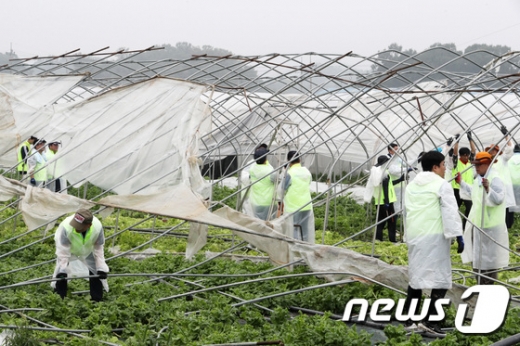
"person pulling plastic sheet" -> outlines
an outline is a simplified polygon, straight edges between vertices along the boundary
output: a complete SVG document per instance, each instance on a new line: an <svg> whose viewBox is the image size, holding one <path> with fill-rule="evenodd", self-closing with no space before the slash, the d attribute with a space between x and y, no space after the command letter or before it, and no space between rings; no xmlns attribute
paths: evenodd
<svg viewBox="0 0 520 346"><path fill-rule="evenodd" d="M444 178L446 168L444 155L436 151L431 151L424 154L421 158L422 170L408 186L405 194L406 240L408 248L408 265L409 282L407 296L404 307L404 313L408 313L413 300L416 302L414 314L418 315L421 297L423 289L431 289L431 301L424 321L420 322L418 327L411 320L406 323L408 329L419 328L436 334L441 332L439 326L428 321L429 316L435 313L435 301L444 297L448 289L452 288L452 277L450 251L452 237L456 237L458 244L458 254L464 250L464 243L462 235L462 225L452 187Z"/></svg>
<svg viewBox="0 0 520 346"><path fill-rule="evenodd" d="M88 267L89 275L96 273L98 277L89 278L91 300L96 301L101 301L103 297L103 284L102 280L106 280L109 269L105 261L104 252L104 245L105 241L103 228L101 223L88 209L79 209L75 214L68 217L60 223L55 235L57 262L53 277L61 279L55 282L55 290L63 299L67 293L67 277L70 272L69 263L72 260L79 260Z"/></svg>
<svg viewBox="0 0 520 346"><path fill-rule="evenodd" d="M509 266L509 238L505 222L506 206L506 188L499 170L494 162L491 154L487 152L478 152L473 163L477 172L477 177L471 186L465 183L461 178L459 173L456 178L462 189L471 195L473 204L468 220L464 232L464 240L468 246L461 255L463 263L471 262L475 272L479 271L492 279L480 277L480 284L493 284L498 277L497 269ZM474 229L473 225L480 228L487 235L482 235L480 230Z"/></svg>

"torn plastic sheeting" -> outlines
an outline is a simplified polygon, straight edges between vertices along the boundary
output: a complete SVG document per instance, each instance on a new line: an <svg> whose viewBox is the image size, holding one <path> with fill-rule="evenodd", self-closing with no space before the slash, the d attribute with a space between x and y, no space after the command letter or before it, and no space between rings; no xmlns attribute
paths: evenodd
<svg viewBox="0 0 520 346"><path fill-rule="evenodd" d="M24 196L19 204L19 208L22 213L23 219L29 231L35 229L56 219L68 213L73 213L79 209L83 208L90 209L95 205L88 201L70 195L52 192L48 189L36 188L28 185ZM47 228L53 228L52 224Z"/></svg>
<svg viewBox="0 0 520 346"><path fill-rule="evenodd" d="M240 225L255 233L262 234L266 236L260 236L253 234L241 232L232 232L254 246L267 253L272 261L278 264L284 264L289 263L290 258L288 242L294 242L295 240L282 234L282 233L277 232L267 225L265 221L244 214L234 210L226 206L213 213ZM283 222L283 219L276 219L270 222L272 223L278 223Z"/></svg>
<svg viewBox="0 0 520 346"><path fill-rule="evenodd" d="M341 272L341 271L358 274L405 292L407 291L409 281L407 268L402 266L397 266L389 264L378 259L361 254L348 249L335 247L324 245L309 245L301 243L293 243L289 245L292 256L298 258L302 258L311 269L316 272ZM468 317L472 316L478 298L474 296L467 300L461 300L461 296L468 287L454 283L452 287L447 293L447 297L450 298L451 303L457 306L462 303L467 303L469 308ZM328 281L335 281L345 279L337 275L325 276ZM359 280L366 283L364 279Z"/></svg>
<svg viewBox="0 0 520 346"><path fill-rule="evenodd" d="M204 204L201 197L195 195L189 187L182 184L177 186L166 189L159 193L144 195L115 195L106 197L95 203L101 205L115 208L119 208L143 212L151 214L165 216L203 224L212 225L217 227L249 233L255 233L249 229L209 211Z"/></svg>
<svg viewBox="0 0 520 346"><path fill-rule="evenodd" d="M0 175L0 201L4 202L9 200L16 196L21 196L25 195L25 192L27 185L16 180L10 179Z"/></svg>
<svg viewBox="0 0 520 346"><path fill-rule="evenodd" d="M70 195L52 192L48 189L36 188L30 185L26 185L18 181L5 178L0 175L0 200L5 201L15 197L22 197L18 206L22 214L23 219L29 231L42 226L68 213L74 212L80 208L90 208L95 205L90 202ZM52 223L49 227L48 228L52 227Z"/></svg>
<svg viewBox="0 0 520 346"><path fill-rule="evenodd" d="M32 135L40 138L44 135L43 129L48 126L54 113L54 107L49 107L52 103L65 94L85 77L80 75L70 76L24 77L0 73L0 139L0 166L11 167L15 165L17 161L16 148L24 141Z"/></svg>
<svg viewBox="0 0 520 346"><path fill-rule="evenodd" d="M62 174L74 186L88 181L97 186L124 195L139 191L139 193L154 193L166 186L174 185L191 179L192 166L197 164L190 161L193 154L198 152L198 137L200 132L207 131L206 127L210 125L208 108L199 98L208 86L182 81L157 77L149 80L114 89L81 102L76 103L57 111L52 122L53 132L64 144L54 158L57 162L58 175Z"/></svg>

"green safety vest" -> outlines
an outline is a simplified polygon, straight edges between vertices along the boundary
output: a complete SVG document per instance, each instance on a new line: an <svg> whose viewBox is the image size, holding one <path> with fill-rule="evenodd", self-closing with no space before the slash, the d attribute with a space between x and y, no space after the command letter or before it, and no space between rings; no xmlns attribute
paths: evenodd
<svg viewBox="0 0 520 346"><path fill-rule="evenodd" d="M85 257L92 253L94 248L94 245L99 236L102 229L102 225L100 221L95 217L93 218L92 225L89 230L88 229L84 238L82 234L75 231L75 229L70 225L70 221L74 218L74 215L71 215L64 220L61 224L64 227L67 238L71 241L71 246L70 253L76 256L81 257Z"/></svg>
<svg viewBox="0 0 520 346"><path fill-rule="evenodd" d="M425 185L420 185L416 184L412 181L406 188L406 228L407 240L411 240L418 236L437 234L444 234L444 229L442 219L440 201L438 193L445 180L440 177ZM426 210L429 212L424 212Z"/></svg>
<svg viewBox="0 0 520 346"><path fill-rule="evenodd" d="M285 195L284 202L285 212L290 213L300 209L303 205L308 204L300 210L302 211L312 210L312 203L308 203L312 200L309 187L312 180L312 174L304 167L299 163L292 165L287 172L291 178L291 184Z"/></svg>
<svg viewBox="0 0 520 346"><path fill-rule="evenodd" d="M17 169L19 172L23 172L23 171L27 172L28 168L28 164L26 163L27 157L23 161L21 151L23 147L27 147L27 155L29 155L30 149L31 144L27 141L25 141L18 147L17 154L17 160L19 163L17 167Z"/></svg>
<svg viewBox="0 0 520 346"><path fill-rule="evenodd" d="M475 181L472 187L472 200L471 219L470 221L478 227L483 228L490 228L498 226L505 223L506 207L506 201L497 206L484 206L484 225L481 224L482 214L482 209L483 207L482 202L483 190L484 190L483 186L478 184L478 180ZM493 167L492 168L487 178L491 186L493 178L500 178L500 171Z"/></svg>
<svg viewBox="0 0 520 346"><path fill-rule="evenodd" d="M471 167L471 163L469 161L465 164L461 162L463 161L458 160L457 161L457 165L452 170L452 175L454 178L456 174L465 170L466 168ZM473 169L469 169L463 173L461 173L461 179L467 183L468 185L472 185L474 180L473 175ZM460 189L460 185L453 179L451 183L453 188L456 189Z"/></svg>
<svg viewBox="0 0 520 346"><path fill-rule="evenodd" d="M51 149L47 150L45 157L47 161L48 162L56 155ZM53 168L47 167L47 178L48 180L52 180L53 178L53 172L55 165L55 163L54 162Z"/></svg>
<svg viewBox="0 0 520 346"><path fill-rule="evenodd" d="M385 204L384 199L384 195L383 191L382 182L381 184L374 188L374 194L373 194L375 201L375 205L383 205ZM394 187L392 180L392 178L389 174L388 170L386 170L385 173L389 178L388 191L389 197L388 195L389 203L393 203L396 202L396 197Z"/></svg>
<svg viewBox="0 0 520 346"><path fill-rule="evenodd" d="M37 181L46 181L47 179L47 169L45 168L41 169L46 165L45 159L42 154L40 154L44 161L45 162L39 163L41 162L37 162L35 167L34 170L34 179Z"/></svg>
<svg viewBox="0 0 520 346"><path fill-rule="evenodd" d="M250 195L249 197L252 204L259 206L267 206L271 205L275 191L275 187L273 183L270 178L270 174L273 172L273 168L270 164L266 162L265 164L253 164L249 172L252 185L250 189Z"/></svg>

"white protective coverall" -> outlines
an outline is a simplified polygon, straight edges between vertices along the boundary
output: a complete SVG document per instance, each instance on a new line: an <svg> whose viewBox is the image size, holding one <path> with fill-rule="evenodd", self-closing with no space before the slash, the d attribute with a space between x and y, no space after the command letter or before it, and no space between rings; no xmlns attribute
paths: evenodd
<svg viewBox="0 0 520 346"><path fill-rule="evenodd" d="M47 178L47 172L45 166L47 162L44 156L40 153L36 151L28 159L28 176L33 175L36 182L36 187L42 187L46 184Z"/></svg>
<svg viewBox="0 0 520 346"><path fill-rule="evenodd" d="M88 276L88 270L95 274L98 271L109 272L109 268L105 262L104 251L104 244L105 242L103 228L101 222L95 217L93 217L92 226L87 232L85 238L73 229L70 222L75 215L71 215L61 222L55 234L57 262L53 277L62 272L67 273L69 277L78 276ZM106 291L108 291L108 284L106 278L101 281ZM50 286L55 287L55 282L52 282Z"/></svg>
<svg viewBox="0 0 520 346"><path fill-rule="evenodd" d="M390 160L391 160L388 166L388 171L390 175L391 180L398 180L402 175L402 174L406 173L406 167L403 167L403 162L401 158L396 155L393 155ZM404 208L403 196L405 192L406 184L406 179L405 181L398 183L394 185L394 189L396 200L394 203L394 208L396 212Z"/></svg>
<svg viewBox="0 0 520 346"><path fill-rule="evenodd" d="M516 206L514 207L510 207L510 211L520 212L520 153L515 153L512 157L508 162L508 166L512 183Z"/></svg>
<svg viewBox="0 0 520 346"><path fill-rule="evenodd" d="M451 239L458 236L462 236L462 223L458 211L457 203L451 185L445 180L433 172L420 172L411 183L409 183L406 190L405 205L406 226L405 231L408 248L408 263L409 285L414 289L450 289L452 285L452 277L450 251Z"/></svg>
<svg viewBox="0 0 520 346"><path fill-rule="evenodd" d="M497 162L493 166L494 168L499 170L502 181L504 183L506 196L505 206L506 208L515 207L516 205L515 197L514 193L512 180L509 168L508 161L512 158L514 153L512 145L509 144L504 147L503 153L497 157Z"/></svg>
<svg viewBox="0 0 520 346"><path fill-rule="evenodd" d="M465 248L461 256L464 263L473 262L472 266L476 269L486 270L503 268L509 265L509 241L507 229L505 222L506 202L506 195L505 186L502 180L500 171L495 167L496 163L489 167L488 175L489 187L489 193L485 194L483 206L483 199L484 189L481 176L478 175L471 187L462 180L460 188L471 194L473 205L466 224L464 235ZM507 249L505 249L495 243L485 235L481 235L481 231L474 229L473 224L480 228L488 235ZM484 221L482 226L482 215L484 215ZM481 212L484 207L484 214Z"/></svg>

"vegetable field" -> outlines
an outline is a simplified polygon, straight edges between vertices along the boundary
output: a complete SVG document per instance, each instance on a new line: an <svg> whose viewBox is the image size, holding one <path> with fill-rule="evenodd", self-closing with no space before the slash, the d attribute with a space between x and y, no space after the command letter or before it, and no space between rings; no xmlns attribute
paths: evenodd
<svg viewBox="0 0 520 346"><path fill-rule="evenodd" d="M9 345L42 345L53 344L76 345L203 345L252 343L262 341L277 345L382 345L486 345L520 332L519 309L510 309L503 327L491 335L465 335L451 329L445 338L434 339L426 335L407 333L401 324L394 322L386 324L347 324L341 321L345 305L351 298L365 298L372 302L379 298L405 298L402 294L389 289L356 281L321 288L327 281L312 274L305 265L298 264L291 267L276 267L261 253L250 248L228 230L210 228L208 243L191 262L184 259L189 225L180 220L120 210L103 219L106 237L105 254L110 270L108 281L111 289L100 303L91 302L88 292L88 281L82 278L70 280L68 296L63 300L50 288L50 278L54 268L54 238L41 229L28 233L15 208L3 203L0 220L9 220L0 224L0 290L0 326L8 336ZM334 244L364 228L367 217L367 210L346 197L341 197L329 206L333 217L324 236L325 244ZM407 251L406 244L375 243L374 254L384 261L397 265L407 265ZM367 255L372 253L371 231L339 245ZM316 242L321 243L324 206L316 208ZM455 308L451 307L444 322L446 328L454 327ZM516 270L499 273L499 279L505 281L520 275ZM466 285L476 284L474 278L460 274L453 277ZM454 247L452 254L453 268L470 269L461 264ZM516 250L517 228L511 235L511 247ZM214 193L221 196L234 192L229 189L217 189ZM510 289L512 296L518 295L518 290ZM518 258L512 258L511 263L519 262Z"/></svg>

